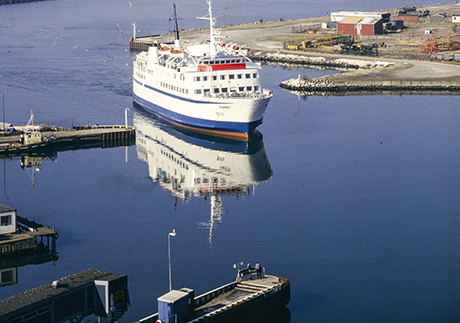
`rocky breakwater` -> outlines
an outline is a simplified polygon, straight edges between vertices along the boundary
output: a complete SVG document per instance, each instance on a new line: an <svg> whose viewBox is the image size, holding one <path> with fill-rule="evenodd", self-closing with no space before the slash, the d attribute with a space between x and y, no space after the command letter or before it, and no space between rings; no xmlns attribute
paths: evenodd
<svg viewBox="0 0 460 323"><path fill-rule="evenodd" d="M325 76L313 79L303 78L299 77L281 82L280 87L297 93L301 95L334 95L355 94L418 94L460 94L460 85L457 83L451 83L441 80L409 80L393 79L384 77L387 71L393 68L401 68L395 63L377 60L365 60L342 58L334 58L328 59L322 58L336 66L353 68L353 71L339 74ZM286 55L278 54L283 56L286 61L290 59L292 55ZM312 57L319 61L320 57ZM295 61L299 61L296 57Z"/></svg>
<svg viewBox="0 0 460 323"><path fill-rule="evenodd" d="M328 76L314 79L309 79L299 78L287 80L280 83L280 87L304 96L309 95L342 95L346 93L363 94L398 94L402 93L407 94L455 94L460 95L460 86L456 84L448 84L441 82L405 81L363 81L359 83L351 82L333 82Z"/></svg>

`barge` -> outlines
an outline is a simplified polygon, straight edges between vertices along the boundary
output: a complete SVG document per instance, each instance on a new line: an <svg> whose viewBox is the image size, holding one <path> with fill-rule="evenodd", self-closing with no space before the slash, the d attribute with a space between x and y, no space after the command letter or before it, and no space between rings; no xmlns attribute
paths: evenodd
<svg viewBox="0 0 460 323"><path fill-rule="evenodd" d="M247 268L238 272L237 280L194 298L194 290L186 288L178 290L173 290L158 298L158 312L140 320L135 323L198 323L211 322L247 322L258 321L262 318L283 310L290 300L290 280L281 277L263 274L260 278L255 275L257 271L253 268Z"/></svg>

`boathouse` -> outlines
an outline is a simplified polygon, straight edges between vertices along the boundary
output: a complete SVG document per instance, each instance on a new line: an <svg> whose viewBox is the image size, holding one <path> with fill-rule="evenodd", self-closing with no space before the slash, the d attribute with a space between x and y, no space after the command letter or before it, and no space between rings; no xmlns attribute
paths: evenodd
<svg viewBox="0 0 460 323"><path fill-rule="evenodd" d="M365 35L369 36L374 35L383 34L383 18L379 15L372 15L368 16L354 16L346 17L340 21L337 25L337 31L339 34L354 35Z"/></svg>
<svg viewBox="0 0 460 323"><path fill-rule="evenodd" d="M16 232L17 224L17 213L16 209L0 204L0 235L13 233Z"/></svg>

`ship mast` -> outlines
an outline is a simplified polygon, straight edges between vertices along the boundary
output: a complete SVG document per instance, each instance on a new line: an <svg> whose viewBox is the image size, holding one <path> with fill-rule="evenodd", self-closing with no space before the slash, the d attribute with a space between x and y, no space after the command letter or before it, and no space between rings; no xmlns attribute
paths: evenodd
<svg viewBox="0 0 460 323"><path fill-rule="evenodd" d="M179 31L178 26L176 11L176 7L175 3L173 3L174 11L175 30L175 42L174 42L176 46L180 49Z"/></svg>
<svg viewBox="0 0 460 323"><path fill-rule="evenodd" d="M206 0L206 1L208 5L208 13L206 16L202 17L197 17L197 19L209 20L210 22L210 55L211 57L216 56L217 52L216 47L215 35L214 30L215 19L212 15L212 5L211 0Z"/></svg>
<svg viewBox="0 0 460 323"><path fill-rule="evenodd" d="M211 0L207 0L209 9L208 8L209 12L210 30L210 53L211 57L216 55L216 47L214 35L214 24L215 22L212 15L212 7Z"/></svg>

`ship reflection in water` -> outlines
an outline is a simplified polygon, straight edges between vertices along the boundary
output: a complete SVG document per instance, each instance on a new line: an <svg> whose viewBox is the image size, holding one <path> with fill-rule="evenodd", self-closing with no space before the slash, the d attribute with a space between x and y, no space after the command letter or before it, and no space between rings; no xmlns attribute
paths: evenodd
<svg viewBox="0 0 460 323"><path fill-rule="evenodd" d="M215 225L221 222L224 209L222 196L248 196L252 189L254 194L255 186L272 178L273 173L264 148L262 134L257 131L251 136L248 142L225 139L212 138L190 133L181 132L139 109L134 109L133 124L136 129L136 143L138 158L148 163L149 169L149 176L154 183L158 183L163 189L169 191L178 200L187 203L193 196L210 200L210 221L206 223L199 223L201 227L209 230L209 243L212 244L212 232Z"/></svg>

